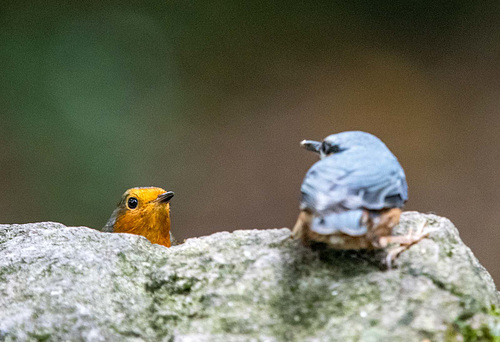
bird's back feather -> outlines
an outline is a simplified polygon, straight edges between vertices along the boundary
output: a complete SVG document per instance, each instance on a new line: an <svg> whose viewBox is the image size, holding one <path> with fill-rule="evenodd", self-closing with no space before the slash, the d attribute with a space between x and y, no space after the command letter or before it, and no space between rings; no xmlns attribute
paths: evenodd
<svg viewBox="0 0 500 342"><path fill-rule="evenodd" d="M364 149L353 150L331 155L319 161L312 166L306 175L301 188L301 209L306 209L321 215L355 209L381 210L385 208L402 207L408 197L406 180L404 172L398 161L386 147L372 150Z"/></svg>
<svg viewBox="0 0 500 342"><path fill-rule="evenodd" d="M352 210L339 213L333 213L322 216L317 216L312 220L311 229L318 234L327 235L333 234L340 232L352 236L360 236L367 233L367 226L362 222L363 210Z"/></svg>

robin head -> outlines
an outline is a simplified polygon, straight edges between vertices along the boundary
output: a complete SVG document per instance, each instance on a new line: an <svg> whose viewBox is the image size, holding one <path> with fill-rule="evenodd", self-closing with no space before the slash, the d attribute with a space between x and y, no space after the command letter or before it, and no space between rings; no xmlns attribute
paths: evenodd
<svg viewBox="0 0 500 342"><path fill-rule="evenodd" d="M103 231L122 233L127 233L145 236L152 243L163 245L167 247L171 247L170 222L170 201L175 194L171 191L165 191L164 189L155 187L143 187L141 188L132 188L126 191L122 196L117 208L114 210Z"/></svg>

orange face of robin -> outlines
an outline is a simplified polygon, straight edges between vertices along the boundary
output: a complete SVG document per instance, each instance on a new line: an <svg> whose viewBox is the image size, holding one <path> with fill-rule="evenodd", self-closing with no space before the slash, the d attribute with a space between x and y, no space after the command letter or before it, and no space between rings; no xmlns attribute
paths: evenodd
<svg viewBox="0 0 500 342"><path fill-rule="evenodd" d="M104 229L106 231L135 234L144 236L153 243L163 245L167 247L171 247L170 230L170 206L169 202L175 193L154 187L148 187L146 188L133 188L126 191L122 196L121 200Z"/></svg>

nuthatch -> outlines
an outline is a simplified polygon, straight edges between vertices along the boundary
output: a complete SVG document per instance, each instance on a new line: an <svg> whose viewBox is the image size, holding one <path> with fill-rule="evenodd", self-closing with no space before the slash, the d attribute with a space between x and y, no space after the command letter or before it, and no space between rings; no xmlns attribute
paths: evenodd
<svg viewBox="0 0 500 342"><path fill-rule="evenodd" d="M170 247L174 239L170 231L170 201L174 195L174 192L155 187L143 187L141 188L132 188L128 190L123 194L117 207L113 212L107 223L102 230L106 232L127 233L141 235L147 238L150 242L168 247Z"/></svg>
<svg viewBox="0 0 500 342"><path fill-rule="evenodd" d="M382 248L393 242L408 246L422 239L425 235L415 236L391 236L393 227L399 223L401 209L408 198L408 192L405 174L397 159L382 141L371 134L359 131L351 131L330 135L321 142L305 140L300 144L308 150L319 154L321 159L308 170L301 187L300 214L293 230L294 238L302 240L305 245L315 242L325 243L334 249L371 249Z"/></svg>

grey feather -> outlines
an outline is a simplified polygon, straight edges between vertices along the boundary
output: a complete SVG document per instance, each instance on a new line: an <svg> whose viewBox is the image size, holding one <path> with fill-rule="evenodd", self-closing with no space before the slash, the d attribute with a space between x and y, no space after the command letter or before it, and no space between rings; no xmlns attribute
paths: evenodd
<svg viewBox="0 0 500 342"><path fill-rule="evenodd" d="M301 188L301 209L307 209L318 215L322 216L332 213L339 213L346 210L362 209L375 210L380 210L385 208L402 207L408 197L406 178L403 170L397 159L383 143L373 135L362 132L345 132L327 137L325 141L341 146L342 152L325 156L311 167L307 173Z"/></svg>
<svg viewBox="0 0 500 342"><path fill-rule="evenodd" d="M318 216L313 219L311 226L311 230L312 230L319 234L328 235L340 232L353 236L360 236L367 233L367 227L362 222L363 210L351 210L340 213L335 213L322 216Z"/></svg>
<svg viewBox="0 0 500 342"><path fill-rule="evenodd" d="M105 226L100 230L103 232L113 232L115 221L116 223L116 218L117 216L116 209L112 214L110 218L107 222Z"/></svg>

